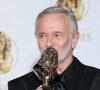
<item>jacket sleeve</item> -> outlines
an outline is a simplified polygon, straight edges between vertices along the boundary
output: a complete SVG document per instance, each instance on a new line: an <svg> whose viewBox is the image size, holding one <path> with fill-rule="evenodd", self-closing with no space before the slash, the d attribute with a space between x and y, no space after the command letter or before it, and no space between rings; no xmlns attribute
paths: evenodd
<svg viewBox="0 0 100 90"><path fill-rule="evenodd" d="M9 81L8 84L8 90L28 90L26 85L24 79L14 79L16 80Z"/></svg>
<svg viewBox="0 0 100 90"><path fill-rule="evenodd" d="M8 82L8 90L34 90L42 84L42 81L38 79L36 75L32 72L29 73L23 76L17 78Z"/></svg>

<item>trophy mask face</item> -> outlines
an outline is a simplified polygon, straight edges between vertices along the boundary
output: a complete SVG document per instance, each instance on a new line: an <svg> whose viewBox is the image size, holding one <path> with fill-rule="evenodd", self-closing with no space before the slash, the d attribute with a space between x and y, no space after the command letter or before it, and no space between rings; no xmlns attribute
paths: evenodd
<svg viewBox="0 0 100 90"><path fill-rule="evenodd" d="M40 60L38 62L33 68L33 70L36 74L40 80L44 80L42 79L45 78L47 76L49 76L50 80L50 81L54 79L57 73L56 68L57 68L58 60L58 56L56 50L53 48L47 48L41 56Z"/></svg>

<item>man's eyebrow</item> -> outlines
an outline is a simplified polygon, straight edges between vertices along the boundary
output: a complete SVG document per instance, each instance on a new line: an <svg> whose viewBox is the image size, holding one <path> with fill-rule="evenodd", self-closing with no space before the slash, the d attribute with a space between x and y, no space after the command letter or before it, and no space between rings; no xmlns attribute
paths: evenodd
<svg viewBox="0 0 100 90"><path fill-rule="evenodd" d="M40 32L39 35L42 34L46 34L44 32Z"/></svg>
<svg viewBox="0 0 100 90"><path fill-rule="evenodd" d="M56 31L53 33L63 33L60 31Z"/></svg>

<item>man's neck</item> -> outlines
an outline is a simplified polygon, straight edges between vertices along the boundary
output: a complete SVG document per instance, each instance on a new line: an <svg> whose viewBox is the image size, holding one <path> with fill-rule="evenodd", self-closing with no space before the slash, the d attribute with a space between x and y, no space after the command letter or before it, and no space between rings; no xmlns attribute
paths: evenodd
<svg viewBox="0 0 100 90"><path fill-rule="evenodd" d="M73 59L72 53L65 61L58 65L57 72L59 74L60 74L72 63Z"/></svg>

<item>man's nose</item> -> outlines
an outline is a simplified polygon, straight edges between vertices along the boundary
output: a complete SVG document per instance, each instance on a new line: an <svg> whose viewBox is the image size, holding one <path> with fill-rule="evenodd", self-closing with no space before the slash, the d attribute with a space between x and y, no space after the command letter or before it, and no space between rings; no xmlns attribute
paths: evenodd
<svg viewBox="0 0 100 90"><path fill-rule="evenodd" d="M54 39L50 37L48 37L46 44L46 46L47 48L55 46L54 45Z"/></svg>

